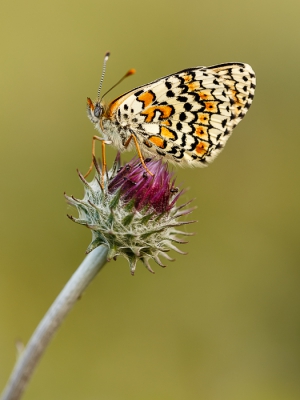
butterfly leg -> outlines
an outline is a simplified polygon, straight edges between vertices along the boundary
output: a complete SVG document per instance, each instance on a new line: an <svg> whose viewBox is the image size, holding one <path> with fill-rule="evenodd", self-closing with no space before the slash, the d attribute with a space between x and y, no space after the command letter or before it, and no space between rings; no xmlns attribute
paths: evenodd
<svg viewBox="0 0 300 400"><path fill-rule="evenodd" d="M111 142L104 139L100 137L95 135L92 140L92 161L88 171L87 172L84 176L85 179L88 176L92 170L94 162L95 154L95 144L97 140L102 142L102 161L101 186L104 187L104 177L106 170L106 158L105 145L107 144L111 144Z"/></svg>
<svg viewBox="0 0 300 400"><path fill-rule="evenodd" d="M140 149L140 147L135 135L132 133L129 137L124 144L124 147L127 148L129 144L132 139L134 140L135 144L141 163L146 171L152 176L154 176L154 175L147 167L144 161L144 159Z"/></svg>

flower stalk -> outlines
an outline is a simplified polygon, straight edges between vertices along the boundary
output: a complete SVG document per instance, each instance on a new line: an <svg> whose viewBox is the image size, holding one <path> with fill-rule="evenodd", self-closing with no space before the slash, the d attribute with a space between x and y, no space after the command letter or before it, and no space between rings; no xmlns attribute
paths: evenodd
<svg viewBox="0 0 300 400"><path fill-rule="evenodd" d="M61 324L76 302L81 296L83 292L90 283L95 277L105 264L107 260L107 247L101 246L96 249L85 258L82 263L70 279L52 305L36 329L24 350L19 357L6 387L1 396L0 400L19 400L23 393L39 361L46 349L49 343Z"/></svg>

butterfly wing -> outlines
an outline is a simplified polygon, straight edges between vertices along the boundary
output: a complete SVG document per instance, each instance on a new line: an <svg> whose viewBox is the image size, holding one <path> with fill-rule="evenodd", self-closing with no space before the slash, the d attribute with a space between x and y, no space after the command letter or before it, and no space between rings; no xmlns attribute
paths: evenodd
<svg viewBox="0 0 300 400"><path fill-rule="evenodd" d="M176 161L187 165L203 166L213 160L225 145L233 129L245 115L253 101L255 86L255 74L249 65L241 63L228 63L207 67L198 67L181 71L162 78L128 92L111 103L108 109L107 115L124 129L134 133L140 144L141 150L148 154L158 154L171 161Z"/></svg>

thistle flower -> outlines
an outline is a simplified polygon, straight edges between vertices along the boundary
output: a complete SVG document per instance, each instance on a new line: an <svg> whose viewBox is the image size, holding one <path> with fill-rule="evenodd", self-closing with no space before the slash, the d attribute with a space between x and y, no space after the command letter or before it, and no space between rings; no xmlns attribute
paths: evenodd
<svg viewBox="0 0 300 400"><path fill-rule="evenodd" d="M166 253L172 250L182 254L186 254L177 248L175 243L188 243L178 238L178 235L193 235L176 229L182 225L189 224L196 221L178 221L178 218L191 213L192 209L184 209L191 201L176 207L176 203L183 191L174 186L175 180L165 164L159 159L146 159L147 168L153 173L153 177L147 172L136 157L124 166L120 167L120 155L118 154L112 168L106 174L104 178L104 185L101 185L102 172L100 166L95 159L94 163L96 172L94 178L91 182L87 182L79 171L78 173L85 190L84 198L81 200L65 195L69 204L75 206L79 214L79 218L69 217L73 221L89 228L92 233L92 240L85 253L90 252L100 245L108 246L108 260L115 259L119 256L125 257L129 263L131 274L135 272L137 260L141 261L150 272L154 273L150 266L149 262L152 258L158 265L165 267L159 257L172 261L174 260Z"/></svg>

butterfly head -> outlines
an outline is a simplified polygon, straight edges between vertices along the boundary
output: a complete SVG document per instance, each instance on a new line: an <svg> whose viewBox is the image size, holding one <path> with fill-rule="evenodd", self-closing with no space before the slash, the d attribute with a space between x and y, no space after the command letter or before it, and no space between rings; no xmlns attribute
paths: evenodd
<svg viewBox="0 0 300 400"><path fill-rule="evenodd" d="M103 65L102 73L99 86L98 89L97 96L97 100L93 102L90 98L87 98L87 112L88 116L92 123L96 125L100 123L100 127L101 125L100 121L103 117L104 111L104 106L102 102L103 97L105 96L114 88L127 77L134 74L135 70L134 69L130 69L119 81L108 90L100 97L100 94L104 78L106 68L106 64L110 54L108 51L105 55Z"/></svg>
<svg viewBox="0 0 300 400"><path fill-rule="evenodd" d="M100 94L105 73L106 68L106 64L110 54L108 51L105 55L103 65L102 73L98 90L97 101L93 102L90 98L87 98L87 112L88 116L92 123L97 124L101 119L103 112L104 108L102 102L101 104Z"/></svg>
<svg viewBox="0 0 300 400"><path fill-rule="evenodd" d="M101 119L103 114L104 108L102 103L98 100L94 102L89 98L87 98L87 111L88 117L91 121L92 123L97 124Z"/></svg>

